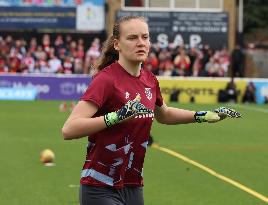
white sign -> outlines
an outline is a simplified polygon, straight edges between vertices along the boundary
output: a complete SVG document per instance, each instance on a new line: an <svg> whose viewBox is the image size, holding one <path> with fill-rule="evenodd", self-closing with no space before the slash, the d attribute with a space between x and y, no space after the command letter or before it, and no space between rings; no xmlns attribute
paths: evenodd
<svg viewBox="0 0 268 205"><path fill-rule="evenodd" d="M77 7L76 30L87 31L100 31L105 29L105 15L104 6L99 6L95 4L90 3L86 3L78 6Z"/></svg>

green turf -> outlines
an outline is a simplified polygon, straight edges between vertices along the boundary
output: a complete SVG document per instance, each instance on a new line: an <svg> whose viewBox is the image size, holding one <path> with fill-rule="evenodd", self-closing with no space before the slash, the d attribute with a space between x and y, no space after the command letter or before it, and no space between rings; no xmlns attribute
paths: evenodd
<svg viewBox="0 0 268 205"><path fill-rule="evenodd" d="M60 102L53 101L20 102L6 101L0 101L0 160L1 164L0 175L1 182L0 205L78 205L78 187L81 167L83 163L86 145L86 139L64 141L61 136L61 128L69 113L59 113L58 108ZM267 197L268 196L268 106L246 105L229 105L243 113L243 118L238 120L228 119L216 124L199 124L168 126L154 123L152 133L156 142L165 147L180 153L195 161L212 169L220 174L230 178ZM145 179L145 205L152 205L216 205L259 205L267 203L223 181L188 163L155 149L149 148L147 154L144 171ZM56 155L56 167L45 167L39 161L39 153L46 148L52 149ZM171 104L182 108L198 110L212 109L218 105Z"/></svg>

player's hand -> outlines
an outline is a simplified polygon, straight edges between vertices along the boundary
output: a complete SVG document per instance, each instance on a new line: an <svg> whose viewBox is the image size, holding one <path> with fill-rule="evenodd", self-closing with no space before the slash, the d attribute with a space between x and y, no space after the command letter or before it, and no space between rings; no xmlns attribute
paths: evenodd
<svg viewBox="0 0 268 205"><path fill-rule="evenodd" d="M218 115L222 118L221 119L227 118L225 117L236 118L241 118L242 116L241 114L233 109L224 107L221 107L216 109L213 111L219 114Z"/></svg>
<svg viewBox="0 0 268 205"><path fill-rule="evenodd" d="M220 115L219 117L218 113L210 111L199 111L197 112L196 112L194 116L196 121L196 122L200 123L205 122L213 123L221 120Z"/></svg>
<svg viewBox="0 0 268 205"><path fill-rule="evenodd" d="M196 122L202 123L203 122L207 122L212 123L225 119L226 117L235 118L239 118L243 116L238 112L233 109L224 107L219 107L221 108L214 109L214 111L199 111L195 113L195 118Z"/></svg>
<svg viewBox="0 0 268 205"><path fill-rule="evenodd" d="M153 112L154 111L147 108L141 103L140 102L141 98L140 95L137 95L134 100L131 100L126 103L122 108L114 112L109 113L105 115L104 116L104 120L108 128L109 127L110 127L121 122L121 121L126 120L139 114L152 114Z"/></svg>

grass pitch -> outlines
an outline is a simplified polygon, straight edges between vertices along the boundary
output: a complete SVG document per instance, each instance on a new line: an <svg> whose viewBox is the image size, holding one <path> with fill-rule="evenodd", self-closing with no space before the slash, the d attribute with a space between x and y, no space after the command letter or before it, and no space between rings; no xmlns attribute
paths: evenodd
<svg viewBox="0 0 268 205"><path fill-rule="evenodd" d="M64 141L61 136L61 127L68 116L69 112L62 113L58 111L60 101L40 101L30 102L0 101L0 160L1 164L0 175L1 186L0 197L0 204L7 205L78 205L78 188L81 170L87 145L86 138L78 140ZM238 182L264 196L268 198L268 105L228 105L242 113L243 119L229 119L213 124L196 124L168 126L154 123L152 131L155 140L160 146L168 148L181 154L229 178ZM268 204L258 198L230 184L225 182L186 162L153 148L149 148L146 156L144 172L145 185L144 189L145 205L194 205L257 205ZM52 149L56 153L55 167L44 167L39 160L39 153L46 148ZM200 110L212 109L223 105L171 104L174 106L187 109Z"/></svg>

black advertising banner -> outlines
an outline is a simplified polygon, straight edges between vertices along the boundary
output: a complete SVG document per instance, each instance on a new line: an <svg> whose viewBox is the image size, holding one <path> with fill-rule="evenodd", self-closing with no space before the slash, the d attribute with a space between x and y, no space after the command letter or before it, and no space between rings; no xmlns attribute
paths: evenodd
<svg viewBox="0 0 268 205"><path fill-rule="evenodd" d="M52 29L76 29L76 8L64 7L28 7L14 6L12 7L0 7L0 23L1 29L34 29L32 28L41 29L47 28Z"/></svg>
<svg viewBox="0 0 268 205"><path fill-rule="evenodd" d="M228 14L225 12L169 12L147 11L118 11L116 17L118 18L129 15L143 16L146 18L150 28L151 39L152 43L158 43L162 47L166 47L170 45L177 46L183 44L187 47L195 47L202 48L205 44L209 44L212 48L219 49L223 47L228 47Z"/></svg>

